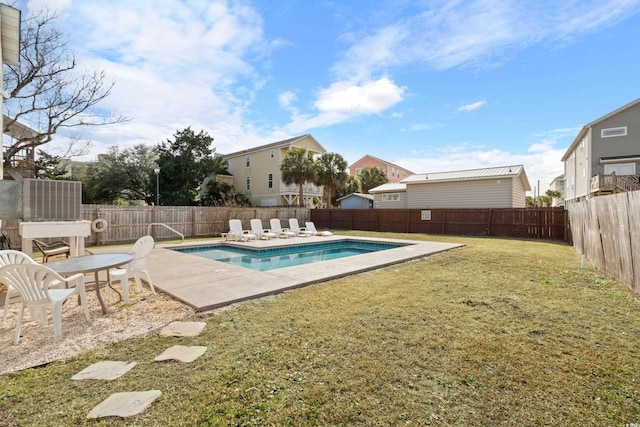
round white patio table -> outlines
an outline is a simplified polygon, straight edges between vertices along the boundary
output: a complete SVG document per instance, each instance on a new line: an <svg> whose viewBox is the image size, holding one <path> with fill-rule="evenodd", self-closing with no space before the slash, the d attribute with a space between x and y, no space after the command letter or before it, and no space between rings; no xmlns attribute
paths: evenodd
<svg viewBox="0 0 640 427"><path fill-rule="evenodd" d="M107 253L103 254L97 254L74 257L54 261L43 264L61 275L70 275L78 273L95 273L95 286L96 294L102 310L103 315L107 312L105 304L100 293L100 284L98 276L99 271L105 270L107 273L107 284L109 284L109 269L121 266L129 263L132 259L132 255L123 253Z"/></svg>

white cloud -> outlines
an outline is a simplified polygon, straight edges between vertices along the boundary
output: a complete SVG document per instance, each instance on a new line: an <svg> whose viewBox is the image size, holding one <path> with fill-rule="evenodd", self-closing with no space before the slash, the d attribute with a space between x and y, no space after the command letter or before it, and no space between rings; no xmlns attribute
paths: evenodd
<svg viewBox="0 0 640 427"><path fill-rule="evenodd" d="M314 106L318 113L302 115L294 114L291 121L285 128L292 133L299 133L313 128L324 127L345 122L355 117L365 115L378 114L402 101L405 88L397 85L386 77L373 81L366 81L360 84L349 81L342 81L334 83L326 89L319 90L318 99L314 102Z"/></svg>
<svg viewBox="0 0 640 427"><path fill-rule="evenodd" d="M484 101L480 101L465 105L461 106L457 109L457 111L466 112L472 111L477 109L485 105L486 105L486 101L482 100Z"/></svg>
<svg viewBox="0 0 640 427"><path fill-rule="evenodd" d="M291 91L287 91L282 93L281 93L278 98L280 106L284 108L290 108L291 104L297 99L297 97L295 93Z"/></svg>
<svg viewBox="0 0 640 427"><path fill-rule="evenodd" d="M443 127L445 125L438 123L434 124L424 123L420 123L416 124L413 124L408 127L404 128L401 129L402 132L418 132L436 129L437 128Z"/></svg>
<svg viewBox="0 0 640 427"><path fill-rule="evenodd" d="M244 2L206 1L177 2L166 0L156 2L113 0L105 2L61 0L42 2L33 1L29 5L30 9L44 5L58 12L56 23L68 37L78 59L79 69L94 68L105 70L109 81L116 82L111 95L100 104L101 108L122 113L132 118L131 122L116 126L82 129L83 138L93 139L92 158L114 144L127 148L139 143L156 144L188 126L207 132L215 138L215 145L221 153L238 147L238 140L251 144L266 137L243 118L247 108L266 79L255 67L260 57L273 49L274 44L264 38L262 17ZM60 146L72 134L61 132L51 147Z"/></svg>
<svg viewBox="0 0 640 427"><path fill-rule="evenodd" d="M531 144L526 154L516 154L498 149L488 149L484 147L467 144L445 146L425 151L414 151L410 153L410 157L397 159L390 161L417 173L423 173L462 170L523 164L532 189L540 182L540 190L544 193L553 179L564 173L564 166L560 160L566 149L559 149L554 146L555 142L551 140L547 140L537 143Z"/></svg>
<svg viewBox="0 0 640 427"><path fill-rule="evenodd" d="M321 90L319 98L314 105L319 112L326 113L333 113L344 114L349 116L365 114L376 114L396 104L401 101L405 88L400 87L387 78L382 78L375 81L367 81L360 85L345 81L332 84L329 88Z"/></svg>
<svg viewBox="0 0 640 427"><path fill-rule="evenodd" d="M431 69L440 70L469 66L482 68L499 66L505 58L521 49L536 43L564 43L576 37L614 25L640 9L640 3L636 0L572 0L565 2L510 1L500 0L469 0L465 1L435 0L427 3L428 7L403 19L396 19L402 12L388 15L392 21L383 26L368 28L357 34L350 34L350 39L359 40L344 52L343 59L334 65L333 70L337 75L360 77L374 75L379 71L414 64L427 64Z"/></svg>

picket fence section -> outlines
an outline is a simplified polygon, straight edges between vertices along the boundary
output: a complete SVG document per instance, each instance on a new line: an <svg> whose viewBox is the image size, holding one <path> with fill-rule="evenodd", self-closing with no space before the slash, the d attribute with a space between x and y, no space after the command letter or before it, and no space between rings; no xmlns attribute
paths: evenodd
<svg viewBox="0 0 640 427"><path fill-rule="evenodd" d="M640 191L635 191L604 196L595 197L583 202L572 204L569 208L569 215L574 246L579 253L587 257L595 266L629 287L636 293L640 293Z"/></svg>

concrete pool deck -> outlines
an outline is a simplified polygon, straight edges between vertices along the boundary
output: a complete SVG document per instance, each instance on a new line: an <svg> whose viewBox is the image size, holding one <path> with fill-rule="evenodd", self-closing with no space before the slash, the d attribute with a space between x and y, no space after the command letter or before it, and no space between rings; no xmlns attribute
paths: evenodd
<svg viewBox="0 0 640 427"><path fill-rule="evenodd" d="M180 244L159 242L147 259L147 265L156 288L200 312L214 309L250 299L257 298L312 284L367 271L432 255L464 245L435 242L420 242L408 240L386 239L340 236L313 236L245 242L224 242L242 247L262 248L296 244L316 243L352 239L356 240L393 242L409 244L402 247L338 259L262 272L248 269L171 250L172 247L182 247L197 246L221 243L221 240L202 241Z"/></svg>

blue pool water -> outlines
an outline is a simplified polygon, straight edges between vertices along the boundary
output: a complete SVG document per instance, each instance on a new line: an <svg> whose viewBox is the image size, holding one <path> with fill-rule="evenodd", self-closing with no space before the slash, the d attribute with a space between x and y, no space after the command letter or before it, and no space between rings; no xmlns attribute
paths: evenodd
<svg viewBox="0 0 640 427"><path fill-rule="evenodd" d="M244 248L222 244L211 245L182 248L174 248L173 250L209 259L260 271L265 271L346 257L400 247L405 245L399 244L350 240L310 244L281 246L282 247L260 249Z"/></svg>

